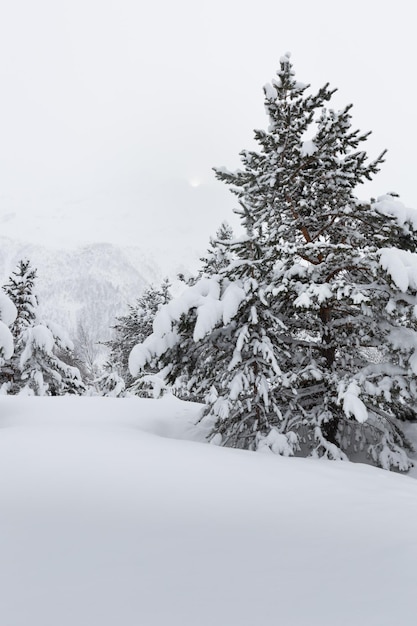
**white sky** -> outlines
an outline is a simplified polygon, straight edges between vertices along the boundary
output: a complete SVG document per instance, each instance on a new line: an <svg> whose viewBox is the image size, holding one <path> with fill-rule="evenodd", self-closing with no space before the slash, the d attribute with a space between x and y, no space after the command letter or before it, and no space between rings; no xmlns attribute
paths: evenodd
<svg viewBox="0 0 417 626"><path fill-rule="evenodd" d="M247 4L237 0L201 2L163 0L146 5L135 0L15 0L3 3L0 12L0 234L53 244L69 240L81 242L99 240L148 247L161 257L162 264L171 262L178 247L183 258L204 247L224 217L232 222L233 195L213 177L212 166L239 167L239 151L252 146L253 128L266 126L262 86L273 77L282 53L291 51L298 80L311 83L314 91L327 81L339 90L333 104L337 109L352 101L354 124L363 131L374 131L366 146L372 158L388 147L387 160L374 184L359 195L366 197L396 190L406 204L417 207L417 192L413 183L417 135L414 112L416 95L414 69L417 49L412 1L400 0L394 3L351 0L348 4L326 0L290 2L263 0Z"/></svg>

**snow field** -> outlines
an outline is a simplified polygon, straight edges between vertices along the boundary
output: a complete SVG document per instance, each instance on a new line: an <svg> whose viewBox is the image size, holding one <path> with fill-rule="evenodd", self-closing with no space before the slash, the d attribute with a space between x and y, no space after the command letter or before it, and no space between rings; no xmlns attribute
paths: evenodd
<svg viewBox="0 0 417 626"><path fill-rule="evenodd" d="M417 564L417 482L412 478L357 464L299 459L227 449L205 444L203 430L193 425L201 407L169 397L159 400L72 397L46 398L2 397L0 401L0 620L6 626L271 626L351 626L415 625L415 588Z"/></svg>

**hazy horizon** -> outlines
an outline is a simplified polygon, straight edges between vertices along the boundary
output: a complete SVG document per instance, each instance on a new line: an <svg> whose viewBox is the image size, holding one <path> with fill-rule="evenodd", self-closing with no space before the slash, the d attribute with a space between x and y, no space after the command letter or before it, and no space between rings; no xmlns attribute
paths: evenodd
<svg viewBox="0 0 417 626"><path fill-rule="evenodd" d="M253 129L268 125L263 106L262 86L273 78L281 55L290 49L298 80L311 83L313 92L326 82L339 89L331 105L336 109L353 102L353 125L363 131L374 131L365 146L371 159L387 148L386 162L374 183L358 191L361 198L396 191L406 205L417 207L413 176L416 132L411 105L416 88L410 77L416 47L411 6L404 1L378 7L377 15L356 0L341 13L330 0L292 5L261 0L253 8L214 0L209 6L181 0L173 5L164 0L143 10L132 0L80 0L59 2L41 0L35 4L24 0L4 6L0 29L0 74L4 91L0 104L1 143L0 234L49 245L102 241L154 250L163 265L170 266L176 249L191 257L204 247L224 218L233 224L235 200L224 185L214 179L213 166L239 167L239 151L253 146Z"/></svg>

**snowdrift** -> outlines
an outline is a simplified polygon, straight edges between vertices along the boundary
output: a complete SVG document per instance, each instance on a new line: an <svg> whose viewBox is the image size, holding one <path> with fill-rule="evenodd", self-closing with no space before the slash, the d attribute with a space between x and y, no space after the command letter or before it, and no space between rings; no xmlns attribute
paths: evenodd
<svg viewBox="0 0 417 626"><path fill-rule="evenodd" d="M56 398L0 397L0 622L6 626L324 626L385 626L415 624L417 551L417 484L416 479L357 464L299 459L221 448L203 443L205 431L193 425L202 407L170 397L160 400L64 397Z"/></svg>

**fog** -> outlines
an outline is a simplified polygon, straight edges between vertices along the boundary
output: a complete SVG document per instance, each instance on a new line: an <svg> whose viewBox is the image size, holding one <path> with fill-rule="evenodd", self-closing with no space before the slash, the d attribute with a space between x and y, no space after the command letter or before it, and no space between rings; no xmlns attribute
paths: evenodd
<svg viewBox="0 0 417 626"><path fill-rule="evenodd" d="M416 48L411 2L381 3L372 10L358 0L342 6L330 1L288 3L263 0L247 7L236 1L197 3L186 0L156 2L146 6L132 0L37 0L15 0L2 7L0 25L0 78L3 89L0 104L0 234L55 245L92 241L140 245L156 252L162 264L169 264L176 255L197 255L223 219L233 222L234 198L212 173L212 166L239 167L239 151L253 146L253 129L266 126L262 86L274 76L281 54L291 50L297 78L317 89L326 82L339 89L332 104L337 109L352 101L354 124L363 131L374 131L366 146L372 159L387 147L386 162L374 182L358 193L367 198L395 190L406 204L417 207L417 196L413 182L417 133L412 110L416 89L412 74Z"/></svg>

